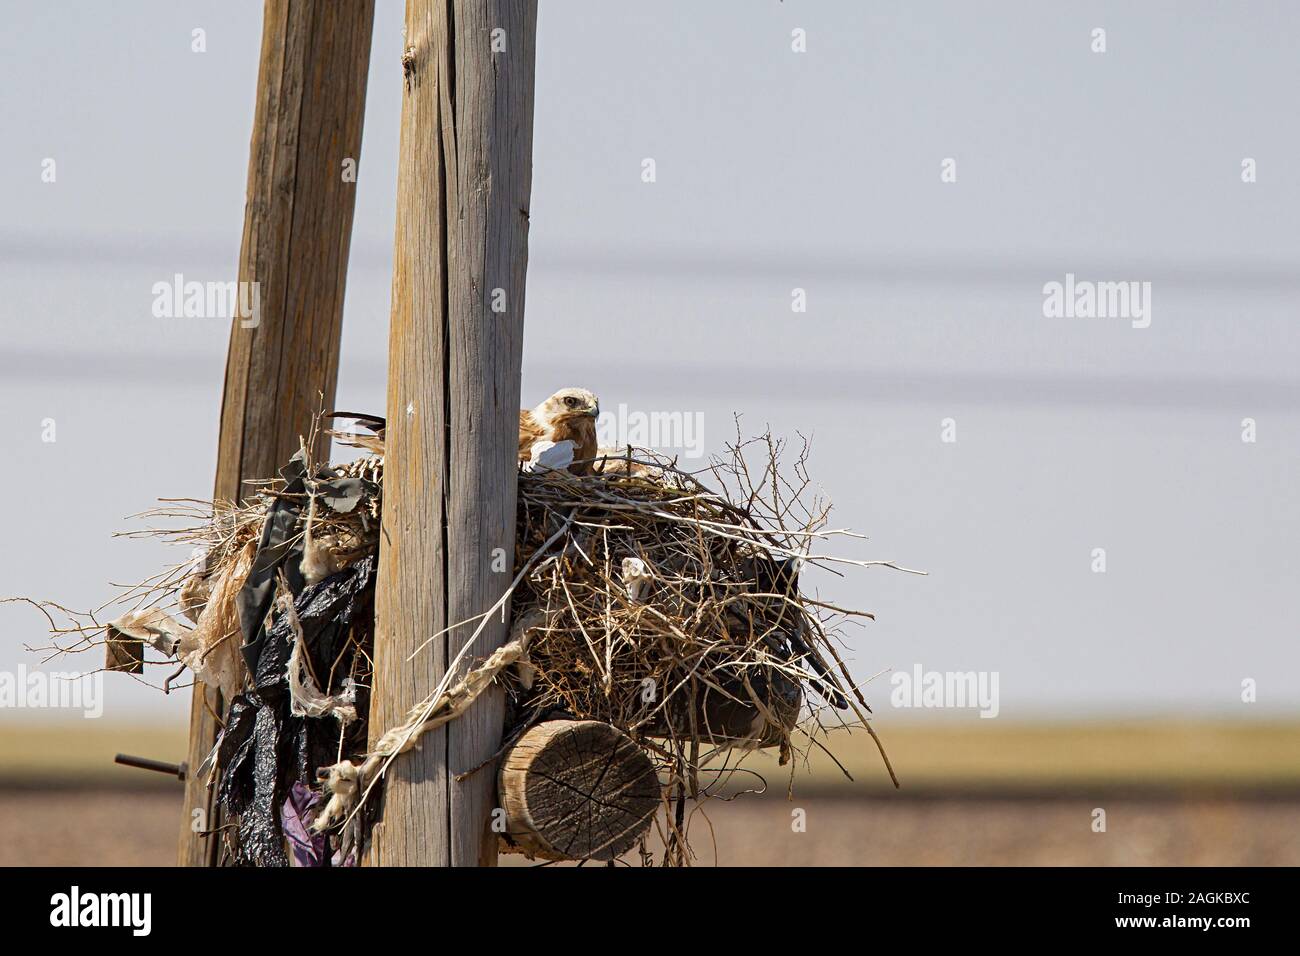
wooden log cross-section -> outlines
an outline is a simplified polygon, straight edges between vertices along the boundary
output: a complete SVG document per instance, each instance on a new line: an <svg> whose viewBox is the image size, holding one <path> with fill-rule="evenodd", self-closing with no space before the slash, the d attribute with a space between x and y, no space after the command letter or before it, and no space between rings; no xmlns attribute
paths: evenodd
<svg viewBox="0 0 1300 956"><path fill-rule="evenodd" d="M499 776L499 790L506 817L506 834L515 847L507 847L534 857L555 860L589 859L608 862L630 849L648 830L660 802L660 786L653 764L641 748L614 727L599 721L551 720L532 727L515 742L503 758Z"/></svg>

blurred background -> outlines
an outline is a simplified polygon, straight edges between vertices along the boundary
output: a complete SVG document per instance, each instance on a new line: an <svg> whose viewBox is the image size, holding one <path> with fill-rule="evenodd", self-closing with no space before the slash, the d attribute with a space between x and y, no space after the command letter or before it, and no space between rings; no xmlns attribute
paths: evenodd
<svg viewBox="0 0 1300 956"><path fill-rule="evenodd" d="M1294 601L1300 516L1300 230L1297 8L1287 3L664 2L652 5L542 0L538 23L534 171L523 388L527 405L568 384L594 389L606 410L679 413L701 423L699 453L715 452L740 429L812 439L811 474L836 505L831 523L869 535L842 553L928 570L927 578L876 568L815 581L828 601L874 611L876 622L845 633L846 653L904 785L895 793L865 734L828 742L853 781L822 755L791 770L760 754L768 794L708 806L700 863L999 864L1300 863L1300 667ZM3 1L0 187L0 397L9 544L0 556L0 591L88 610L181 556L151 541L112 539L158 498L210 495L229 320L154 318L154 283L236 277L261 26L260 3ZM116 751L183 760L190 695L107 674L98 718L68 708L0 706L0 863L171 863L180 824L180 784L111 763ZM338 407L383 413L401 84L402 3L378 0L345 316ZM1078 279L1151 283L1149 328L1122 318L1046 318L1044 284ZM893 675L926 672L997 675L996 718L969 707L903 707ZM96 668L98 659L44 661L45 620L28 605L0 604L0 675ZM791 809L805 810L806 831L791 830Z"/></svg>

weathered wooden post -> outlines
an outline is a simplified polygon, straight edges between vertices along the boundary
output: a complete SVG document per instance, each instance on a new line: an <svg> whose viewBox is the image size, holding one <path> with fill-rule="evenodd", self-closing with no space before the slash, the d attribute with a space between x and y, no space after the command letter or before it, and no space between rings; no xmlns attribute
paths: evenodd
<svg viewBox="0 0 1300 956"><path fill-rule="evenodd" d="M256 289L257 314L234 316L224 387L214 498L238 500L246 479L272 477L296 450L322 400L329 407L335 392L346 272L355 200L355 171L359 159L374 9L373 0L266 0L239 274L243 289ZM217 824L205 782L192 772L187 780L178 862L182 865L213 865L219 840L198 833ZM192 702L188 767L197 769L213 746L223 705L217 690L196 683Z"/></svg>
<svg viewBox="0 0 1300 956"><path fill-rule="evenodd" d="M390 342L384 505L376 604L375 681L370 718L371 743L434 688L473 627L457 629L410 657L434 633L486 611L502 596L511 576L515 522L517 439L531 168L536 3L531 0L408 0L402 70L403 104ZM495 835L489 828L495 786L491 759L499 745L504 711L500 693L492 689L456 721L423 737L419 750L405 754L388 770L382 821L376 829L368 862L373 865L472 865L496 862ZM469 660L481 659L504 641L508 624L498 612L478 638ZM454 776L479 769L460 782Z"/></svg>

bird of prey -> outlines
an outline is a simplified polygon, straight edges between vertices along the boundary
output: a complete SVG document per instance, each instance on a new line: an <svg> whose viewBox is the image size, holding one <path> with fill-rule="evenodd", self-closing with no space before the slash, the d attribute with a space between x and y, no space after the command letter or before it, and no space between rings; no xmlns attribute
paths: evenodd
<svg viewBox="0 0 1300 956"><path fill-rule="evenodd" d="M556 443L569 440L574 446L573 463L568 469L575 474L589 474L597 451L596 420L599 414L599 401L592 392L581 388L565 388L557 392L531 410L521 410L519 420L518 460L525 462L530 460L534 443L544 441Z"/></svg>
<svg viewBox="0 0 1300 956"><path fill-rule="evenodd" d="M519 411L518 458L521 463L531 460L535 443L544 442L555 444L568 441L573 445L572 465L568 469L575 474L590 474L592 467L591 461L597 454L596 420L599 414L599 401L591 391L579 388L565 388L555 393L533 409ZM328 429L326 434L346 445L362 448L374 454L383 455L385 447L385 418L359 413L334 411L324 415L326 419L351 419L354 423L351 428L344 430Z"/></svg>

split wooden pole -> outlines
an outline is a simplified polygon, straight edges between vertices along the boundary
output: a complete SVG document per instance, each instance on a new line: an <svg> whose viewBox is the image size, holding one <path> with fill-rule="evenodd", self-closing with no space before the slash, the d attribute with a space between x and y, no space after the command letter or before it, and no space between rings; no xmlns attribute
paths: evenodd
<svg viewBox="0 0 1300 956"><path fill-rule="evenodd" d="M376 600L375 673L369 726L372 744L438 685L458 652L509 584L514 561L518 419L531 173L536 5L532 0L407 0L404 54L397 64L403 94L390 343L384 501ZM504 704L500 690L493 686L460 718L422 737L420 747L394 761L385 778L384 803L366 863L373 865L491 865L496 858L494 757L501 743ZM508 637L505 610L493 612L466 655L465 665L483 660ZM473 622L429 641L446 627L469 620Z"/></svg>
<svg viewBox="0 0 1300 956"><path fill-rule="evenodd" d="M337 378L344 292L354 209L374 11L373 0L266 0L238 277L241 306L232 322L223 395L214 499L234 501L243 497L245 480L273 477L298 448L322 402L332 404ZM179 865L214 865L217 859L219 821L205 779L188 774L178 853ZM194 684L187 766L198 769L213 747L226 703L217 688Z"/></svg>

